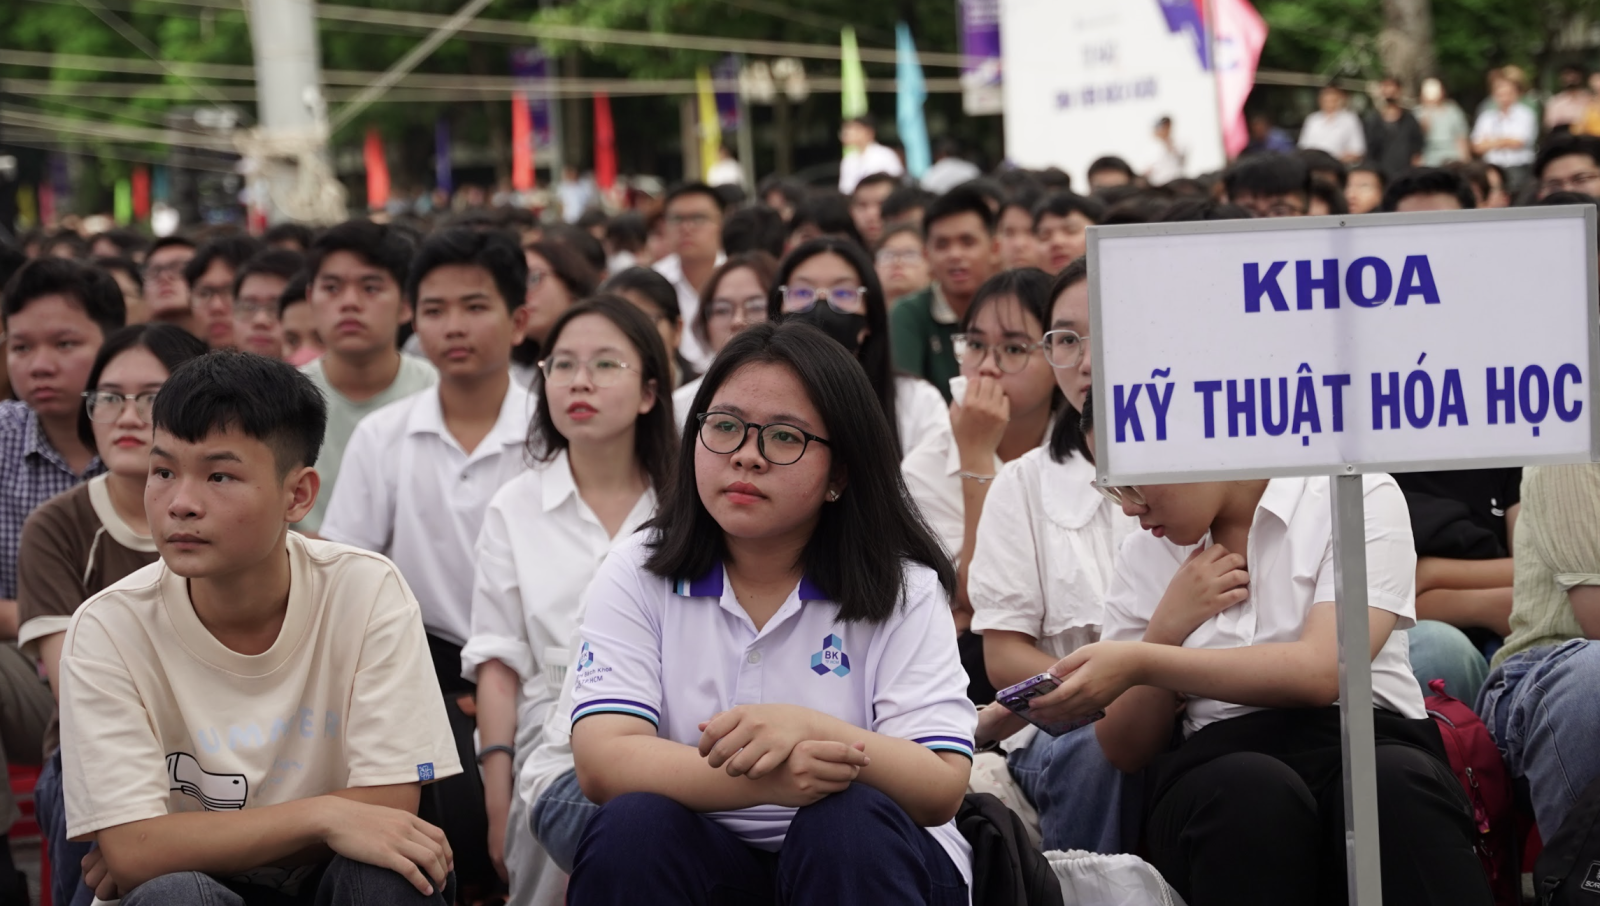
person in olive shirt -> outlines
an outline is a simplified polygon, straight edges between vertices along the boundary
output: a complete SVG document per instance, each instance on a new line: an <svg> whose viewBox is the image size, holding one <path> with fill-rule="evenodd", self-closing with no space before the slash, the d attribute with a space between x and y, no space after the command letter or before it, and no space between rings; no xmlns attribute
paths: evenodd
<svg viewBox="0 0 1600 906"><path fill-rule="evenodd" d="M924 214L925 247L933 282L929 289L904 297L895 307L890 318L894 360L900 370L928 380L950 402L949 380L961 372L950 340L978 288L999 270L999 249L995 234L996 213L982 194L968 187L958 187L930 203Z"/></svg>

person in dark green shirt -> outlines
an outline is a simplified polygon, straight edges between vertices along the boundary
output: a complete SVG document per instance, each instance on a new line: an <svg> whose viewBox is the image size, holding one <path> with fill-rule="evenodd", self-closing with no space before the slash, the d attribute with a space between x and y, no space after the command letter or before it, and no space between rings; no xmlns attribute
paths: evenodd
<svg viewBox="0 0 1600 906"><path fill-rule="evenodd" d="M950 401L949 380L960 372L951 342L962 316L979 287L999 270L998 244L995 235L996 213L982 194L972 189L959 187L935 200L926 210L924 222L925 243L933 284L927 289L903 298L891 314L891 331L895 363L900 370L930 381Z"/></svg>

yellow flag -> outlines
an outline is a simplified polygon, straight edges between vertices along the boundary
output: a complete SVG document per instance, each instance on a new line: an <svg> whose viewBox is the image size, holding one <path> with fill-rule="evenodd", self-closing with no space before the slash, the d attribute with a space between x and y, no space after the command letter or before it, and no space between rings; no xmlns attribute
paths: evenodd
<svg viewBox="0 0 1600 906"><path fill-rule="evenodd" d="M698 100L702 179L709 179L711 169L718 161L722 140L721 127L710 70L702 66L696 70L696 81Z"/></svg>

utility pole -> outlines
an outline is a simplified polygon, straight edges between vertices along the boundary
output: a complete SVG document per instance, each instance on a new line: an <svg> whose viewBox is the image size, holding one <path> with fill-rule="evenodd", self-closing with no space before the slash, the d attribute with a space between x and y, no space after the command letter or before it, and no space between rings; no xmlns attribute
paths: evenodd
<svg viewBox="0 0 1600 906"><path fill-rule="evenodd" d="M329 165L326 107L320 88L320 60L313 0L248 0L256 72L259 126L239 134L237 141L246 162L256 203L266 208L269 223L289 219L311 223L336 223L346 217L345 192Z"/></svg>
<svg viewBox="0 0 1600 906"><path fill-rule="evenodd" d="M1431 7L1431 0L1383 0L1384 27L1379 36L1379 53L1385 74L1399 79L1406 97L1416 97L1422 79L1434 74L1436 68Z"/></svg>

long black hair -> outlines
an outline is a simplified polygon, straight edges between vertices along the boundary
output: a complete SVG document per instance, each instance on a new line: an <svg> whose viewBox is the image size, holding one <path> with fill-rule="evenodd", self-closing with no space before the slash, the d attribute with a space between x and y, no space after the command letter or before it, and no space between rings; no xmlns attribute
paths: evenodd
<svg viewBox="0 0 1600 906"><path fill-rule="evenodd" d="M183 363L208 353L208 345L187 331L173 325L153 323L141 323L120 328L108 336L95 357L85 387L92 391L97 389L103 372L113 359L131 348L146 348L170 373ZM85 405L79 408L77 428L79 439L92 451L96 446L90 418Z"/></svg>
<svg viewBox="0 0 1600 906"><path fill-rule="evenodd" d="M664 343L650 318L626 300L614 295L602 295L574 304L553 323L543 345L546 350L553 350L562 332L574 319L587 315L597 315L606 319L622 332L641 357L640 378L643 383L654 382L655 406L636 419L634 452L658 494L672 480L677 440L667 353ZM557 429L550 412L545 381L540 380L538 406L530 424L525 450L533 461L547 463L569 447L569 440Z"/></svg>
<svg viewBox="0 0 1600 906"><path fill-rule="evenodd" d="M895 448L900 449L896 403L896 385L889 328L888 306L873 263L861 245L853 241L830 236L824 236L806 242L789 252L780 263L777 277L769 295L768 314L771 322L784 318L781 286L786 285L799 265L820 254L831 253L844 259L855 271L865 292L864 298L868 335L856 352L856 358L864 370L872 391L886 419Z"/></svg>
<svg viewBox="0 0 1600 906"><path fill-rule="evenodd" d="M823 505L818 523L801 556L803 569L820 590L839 606L839 618L846 622L882 623L891 617L905 595L902 561L918 562L934 570L947 593L955 588L954 567L919 515L902 479L899 448L861 367L839 344L808 323L766 323L750 326L733 337L712 364L694 399L693 412L704 412L722 385L738 370L751 364L777 364L793 372L820 413L834 466L847 474L850 483L838 500ZM697 424L683 433L676 472L652 525L651 555L645 566L655 574L677 580L699 578L728 555L723 531L701 502L695 467L695 446L700 442Z"/></svg>
<svg viewBox="0 0 1600 906"><path fill-rule="evenodd" d="M1049 440L1049 452L1051 459L1061 464L1076 453L1092 463L1093 458L1082 423L1081 414L1063 398L1062 408L1058 411ZM1087 257L1081 257L1071 262L1058 273L1049 291L1049 304L1052 311L1057 299L1069 288L1088 279ZM1048 313L1044 322L1046 330L1050 329L1050 319Z"/></svg>

